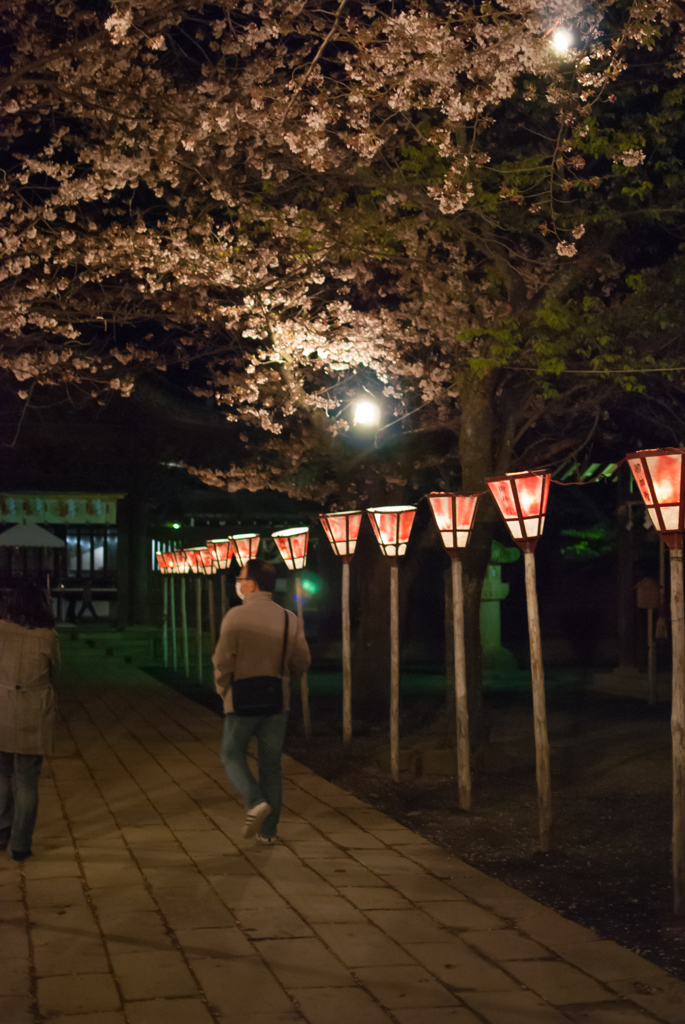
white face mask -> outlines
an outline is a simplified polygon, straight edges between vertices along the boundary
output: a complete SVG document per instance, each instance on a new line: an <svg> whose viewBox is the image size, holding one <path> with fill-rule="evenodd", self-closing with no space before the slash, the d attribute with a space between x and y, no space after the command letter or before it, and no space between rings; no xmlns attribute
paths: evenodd
<svg viewBox="0 0 685 1024"><path fill-rule="evenodd" d="M235 583L235 587L236 593L238 597L241 601L244 601L246 595L243 591L243 583L246 581L241 579L236 579Z"/></svg>

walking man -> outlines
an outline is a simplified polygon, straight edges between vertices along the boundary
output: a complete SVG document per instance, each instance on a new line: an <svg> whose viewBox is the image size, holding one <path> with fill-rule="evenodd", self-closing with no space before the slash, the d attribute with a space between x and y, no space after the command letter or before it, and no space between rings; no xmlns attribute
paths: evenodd
<svg viewBox="0 0 685 1024"><path fill-rule="evenodd" d="M312 660L299 618L275 603L272 596L275 588L276 572L271 564L260 559L250 559L241 570L236 583L236 591L243 604L228 611L222 621L219 638L213 657L215 687L223 701L225 714L221 758L229 778L242 796L246 810L246 820L241 833L244 839L252 837L265 844L275 844L282 799L281 759L290 702L290 677L307 670ZM248 766L246 756L251 736L257 737L259 777L257 782Z"/></svg>

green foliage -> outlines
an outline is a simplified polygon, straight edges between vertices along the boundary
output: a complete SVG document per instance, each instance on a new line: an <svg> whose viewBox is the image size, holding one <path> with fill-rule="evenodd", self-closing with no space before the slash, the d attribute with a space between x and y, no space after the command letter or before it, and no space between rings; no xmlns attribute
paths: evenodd
<svg viewBox="0 0 685 1024"><path fill-rule="evenodd" d="M605 523L598 523L588 528L582 529L562 529L562 536L572 538L572 542L562 546L560 550L563 557L571 561L582 562L592 562L611 554L615 550L616 540L616 528Z"/></svg>

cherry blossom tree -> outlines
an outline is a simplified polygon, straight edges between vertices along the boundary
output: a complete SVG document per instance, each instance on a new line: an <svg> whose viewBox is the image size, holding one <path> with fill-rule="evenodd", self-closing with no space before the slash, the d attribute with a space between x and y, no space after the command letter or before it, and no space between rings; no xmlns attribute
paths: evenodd
<svg viewBox="0 0 685 1024"><path fill-rule="evenodd" d="M677 137L682 118L685 14L680 3L658 0L446 2L219 2L206 7L173 0L98 4L18 0L2 16L10 45L1 87L5 152L0 190L4 254L0 270L0 368L25 401L37 389L55 386L96 399L130 393L138 376L187 366L189 385L242 426L243 456L229 466L194 467L206 482L231 488L266 486L340 505L410 486L432 461L446 484L481 491L484 478L524 457L558 460L580 448L617 387L644 387L638 371L676 366L679 254L664 243L680 229L682 182ZM362 452L350 439L348 405L364 388L383 398L387 441ZM489 544L486 526L465 575L473 623ZM136 343L118 344L116 327L141 324ZM569 34L565 51L551 44L560 28Z"/></svg>

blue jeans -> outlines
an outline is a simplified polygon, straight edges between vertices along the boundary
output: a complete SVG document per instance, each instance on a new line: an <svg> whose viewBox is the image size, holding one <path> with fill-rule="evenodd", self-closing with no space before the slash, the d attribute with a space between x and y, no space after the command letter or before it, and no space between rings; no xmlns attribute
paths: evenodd
<svg viewBox="0 0 685 1024"><path fill-rule="evenodd" d="M13 852L27 852L31 850L32 838L37 816L38 802L38 785L43 759L43 755L17 754L0 751L0 828L6 828L11 826L10 847Z"/></svg>
<svg viewBox="0 0 685 1024"><path fill-rule="evenodd" d="M266 800L272 810L262 823L260 833L267 837L275 837L280 816L282 800L281 757L287 722L287 712L264 716L241 716L229 713L225 715L221 753L221 758L228 776L242 797L247 810ZM258 749L259 782L255 779L248 766L246 756L251 736L257 737Z"/></svg>

